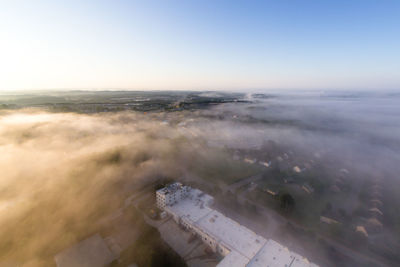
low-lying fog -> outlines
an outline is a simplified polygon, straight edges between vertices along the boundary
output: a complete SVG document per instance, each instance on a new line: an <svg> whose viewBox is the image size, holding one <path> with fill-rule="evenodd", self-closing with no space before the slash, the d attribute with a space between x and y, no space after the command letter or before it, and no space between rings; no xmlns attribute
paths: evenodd
<svg viewBox="0 0 400 267"><path fill-rule="evenodd" d="M258 149L271 140L283 149L294 152L305 162L320 160L328 168L346 169L360 187L365 179L382 179L383 191L388 186L399 189L400 157L400 96L368 96L313 95L306 97L287 95L248 95L245 103L233 103L217 105L207 109L149 113L129 112L87 114L65 113L51 113L37 109L1 110L0 116L0 262L24 263L28 266L40 266L43 258L49 257L79 240L85 232L104 215L118 208L134 189L142 183L164 177L177 178L191 173L191 160L199 154L204 155L221 150L224 156L231 157L230 151ZM384 217L380 219L386 229L400 238L400 217L390 218ZM391 194L391 203L384 202L384 206L392 205L400 214L400 199Z"/></svg>

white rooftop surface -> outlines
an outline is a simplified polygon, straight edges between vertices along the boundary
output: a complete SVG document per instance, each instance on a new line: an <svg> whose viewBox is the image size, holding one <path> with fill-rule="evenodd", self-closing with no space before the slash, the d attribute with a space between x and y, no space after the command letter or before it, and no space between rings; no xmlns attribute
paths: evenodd
<svg viewBox="0 0 400 267"><path fill-rule="evenodd" d="M58 267L100 267L105 266L112 262L116 258L114 254L110 251L106 244L99 234L96 234L57 254L54 258Z"/></svg>
<svg viewBox="0 0 400 267"><path fill-rule="evenodd" d="M231 267L235 266L248 267L317 267L319 266L311 263L305 258L295 253L290 251L285 247L273 240L268 240L217 211L209 207L209 203L213 198L197 189L190 189L187 197L165 208L167 212L172 213L183 219L189 219L193 225L199 228L213 238L220 244L229 249L230 253L216 266L221 267Z"/></svg>
<svg viewBox="0 0 400 267"><path fill-rule="evenodd" d="M266 239L256 234L252 231L233 220L227 217L221 213L208 207L206 203L213 198L197 189L193 189L189 191L189 196L182 200L170 206L165 207L165 210L170 211L179 216L179 217L188 218L192 221L199 227L224 244L229 248L237 251L249 259L253 257L266 241Z"/></svg>
<svg viewBox="0 0 400 267"><path fill-rule="evenodd" d="M246 266L249 260L248 258L242 255L238 252L235 251L231 251L222 261L221 260L217 266L218 267L225 267L242 266Z"/></svg>
<svg viewBox="0 0 400 267"><path fill-rule="evenodd" d="M194 222L198 221L201 218L205 216L213 210L208 207L208 201L214 199L210 196L201 192L200 190L195 189L191 189L188 196L184 199L170 206L166 206L164 210L171 211L181 217L188 218Z"/></svg>
<svg viewBox="0 0 400 267"><path fill-rule="evenodd" d="M299 255L295 253L290 251L285 247L275 241L270 239L265 245L249 263L245 266L247 267L305 267L318 266L311 263L306 259Z"/></svg>
<svg viewBox="0 0 400 267"><path fill-rule="evenodd" d="M267 240L261 236L258 235L252 231L220 213L220 212L213 210L212 212L198 221L197 225L213 236L218 240L222 241L226 245L232 250L235 250L250 259L257 253Z"/></svg>

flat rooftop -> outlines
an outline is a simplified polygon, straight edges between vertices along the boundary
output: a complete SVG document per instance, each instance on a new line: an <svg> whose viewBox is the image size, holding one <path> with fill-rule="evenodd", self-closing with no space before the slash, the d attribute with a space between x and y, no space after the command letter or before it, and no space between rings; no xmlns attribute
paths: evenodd
<svg viewBox="0 0 400 267"><path fill-rule="evenodd" d="M188 196L184 199L172 205L164 207L166 211L171 211L181 217L189 219L193 222L197 222L200 219L205 216L209 213L213 211L212 209L208 207L208 203L214 199L210 196L197 189L192 189L188 191Z"/></svg>
<svg viewBox="0 0 400 267"><path fill-rule="evenodd" d="M259 252L251 260L246 267L265 267L269 266L296 267L317 267L317 265L310 263L307 259L296 253L292 252L287 248L273 240L269 239Z"/></svg>
<svg viewBox="0 0 400 267"><path fill-rule="evenodd" d="M181 218L188 219L192 225L200 229L225 247L231 251L218 265L218 267L246 266L247 267L270 267L274 266L291 267L317 267L317 265L311 263L305 258L295 253L273 240L268 240L219 212L209 207L209 203L213 198L197 189L189 189L187 197L174 204L165 207L166 211L176 215Z"/></svg>
<svg viewBox="0 0 400 267"><path fill-rule="evenodd" d="M161 189L157 190L157 192L159 192L163 194L168 194L176 192L177 190L182 188L184 186L181 183L177 182L176 183L170 184L165 187Z"/></svg>
<svg viewBox="0 0 400 267"><path fill-rule="evenodd" d="M199 227L207 232L212 236L216 237L216 239L222 241L231 251L235 250L244 256L250 259L256 255L259 250L263 247L267 240L263 237L258 235L252 231L233 220L227 217L221 213L215 210L214 210L208 214L200 219L196 224Z"/></svg>
<svg viewBox="0 0 400 267"><path fill-rule="evenodd" d="M190 189L188 197L170 206L165 207L166 210L172 212L180 217L189 219L198 227L221 242L232 251L235 250L240 254L248 258L247 261L256 255L256 254L267 241L264 237L257 235L257 234L221 213L208 207L208 202L214 198L197 189Z"/></svg>

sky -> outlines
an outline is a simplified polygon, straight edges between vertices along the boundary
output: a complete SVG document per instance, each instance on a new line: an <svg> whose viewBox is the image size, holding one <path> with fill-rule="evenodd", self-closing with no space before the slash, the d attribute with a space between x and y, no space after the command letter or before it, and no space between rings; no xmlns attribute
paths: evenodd
<svg viewBox="0 0 400 267"><path fill-rule="evenodd" d="M400 1L370 0L346 0L324 1L301 0L259 1L182 0L108 1L42 1L0 0L0 90L17 89L118 89L219 90L278 89L313 89L400 90Z"/></svg>

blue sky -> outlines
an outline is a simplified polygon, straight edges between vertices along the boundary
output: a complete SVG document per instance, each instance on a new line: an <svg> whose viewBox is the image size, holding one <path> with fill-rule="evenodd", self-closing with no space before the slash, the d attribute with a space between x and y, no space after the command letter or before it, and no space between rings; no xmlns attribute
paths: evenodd
<svg viewBox="0 0 400 267"><path fill-rule="evenodd" d="M369 0L355 1L350 0L322 1L295 0L289 1L205 1L167 1L25 1L2 1L0 12L0 89L107 88L138 89L233 89L237 90L260 89L400 89L400 1Z"/></svg>

